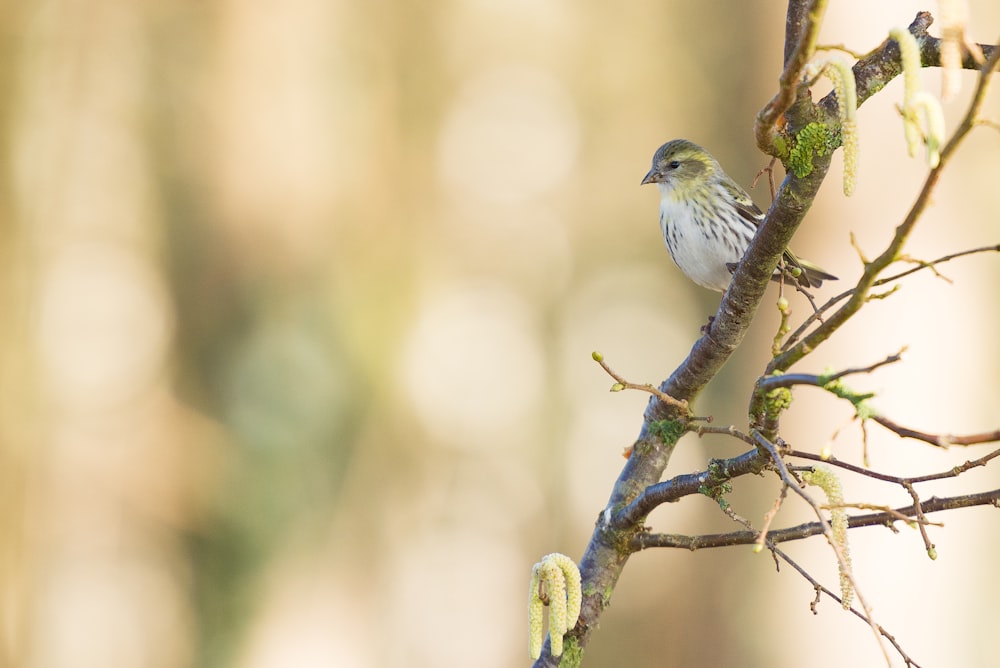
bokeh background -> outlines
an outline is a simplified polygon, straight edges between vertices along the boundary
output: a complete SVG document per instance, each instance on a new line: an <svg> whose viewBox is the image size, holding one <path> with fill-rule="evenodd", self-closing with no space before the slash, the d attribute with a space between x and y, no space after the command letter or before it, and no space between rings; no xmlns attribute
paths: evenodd
<svg viewBox="0 0 1000 668"><path fill-rule="evenodd" d="M33 667L526 666L526 588L531 564L552 550L579 558L640 424L645 395L607 393L611 382L589 358L594 349L635 382L659 382L683 359L719 297L687 282L667 257L656 225L658 192L638 186L657 145L682 136L709 147L735 179L748 186L765 161L754 147L751 121L775 89L782 53L782 3L642 1L625 4L521 1L37 1L0 3L3 177L0 181L0 407L0 665ZM802 666L880 665L869 628L827 601L810 614L811 587L790 570L742 548L694 553L655 551L633 556L588 652L588 666ZM850 382L879 393L874 404L899 422L933 432L971 432L996 428L1000 403L996 295L1000 262L995 254L969 258L910 278L800 366L804 372L868 364L909 346L904 362ZM995 509L939 515L937 562L927 559L917 532L868 529L852 534L856 573L879 619L921 665L985 666L995 659L998 523ZM894 82L860 110L861 155L856 196L845 200L839 187L841 157L796 241L796 250L842 277L822 298L850 284L861 268L850 237L868 257L881 251L916 194L927 166L907 157L898 116L902 82ZM962 148L913 238L910 253L922 260L998 241L1000 133L984 127ZM792 444L860 462L862 438L848 406L802 388L783 425ZM777 320L770 296L745 344L696 407L720 424L744 424L749 385L764 363ZM832 2L822 41L867 52L925 4ZM901 441L870 427L871 466L896 475L935 472L984 453ZM657 530L700 533L734 528L706 498L692 498L653 513ZM734 441L688 436L676 451L669 474L704 468L707 458L738 454ZM735 510L759 524L779 486L769 477L738 482ZM820 539L787 548L814 574L835 587L835 562ZM1000 7L990 0L970 1L970 35L986 43L1000 36ZM847 500L907 504L903 491L844 478ZM928 490L941 494L997 487L995 466ZM975 75L965 74L963 93L945 107L952 128L968 100ZM792 498L776 526L808 518ZM1000 97L994 90L985 113L1000 121ZM923 73L928 89L940 90L936 72ZM763 183L752 192L763 206L770 197ZM793 296L798 318L810 307Z"/></svg>

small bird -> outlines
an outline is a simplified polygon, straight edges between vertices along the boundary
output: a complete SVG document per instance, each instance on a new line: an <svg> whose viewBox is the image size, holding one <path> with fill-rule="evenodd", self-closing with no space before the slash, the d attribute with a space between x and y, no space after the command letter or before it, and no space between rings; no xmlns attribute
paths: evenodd
<svg viewBox="0 0 1000 668"><path fill-rule="evenodd" d="M651 168L640 184L656 183L660 190L660 228L671 257L685 275L699 285L723 293L729 285L734 270L742 258L764 217L763 213L746 192L724 172L720 165L706 150L688 140L676 139L663 144L654 154ZM803 287L819 287L823 280L837 280L834 276L813 264L795 257L787 248L783 257L787 267L785 275ZM779 280L780 274L776 271L773 280Z"/></svg>

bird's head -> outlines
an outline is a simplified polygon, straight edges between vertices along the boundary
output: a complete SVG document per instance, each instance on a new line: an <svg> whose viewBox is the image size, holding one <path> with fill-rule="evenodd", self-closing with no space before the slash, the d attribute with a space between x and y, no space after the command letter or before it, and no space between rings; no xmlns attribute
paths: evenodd
<svg viewBox="0 0 1000 668"><path fill-rule="evenodd" d="M687 191L704 184L722 171L718 162L703 148L687 140L675 139L664 144L655 152L650 170L641 181L642 185L653 183L657 184L663 194L672 194L676 196L684 197Z"/></svg>

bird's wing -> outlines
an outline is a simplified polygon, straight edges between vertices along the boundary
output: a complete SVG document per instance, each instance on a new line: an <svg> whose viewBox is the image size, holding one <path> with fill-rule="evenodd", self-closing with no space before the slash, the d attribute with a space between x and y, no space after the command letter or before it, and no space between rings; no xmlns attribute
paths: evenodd
<svg viewBox="0 0 1000 668"><path fill-rule="evenodd" d="M731 198L734 207L739 215L748 222L752 224L755 228L759 226L763 220L764 214L751 198L744 190L734 183L726 180L723 184Z"/></svg>
<svg viewBox="0 0 1000 668"><path fill-rule="evenodd" d="M739 215L756 229L763 221L765 215L752 199L744 190L734 183L724 183L725 186L731 195L733 204ZM804 287L810 287L810 280L802 263L790 250L786 249L784 256L786 264L801 271L797 280Z"/></svg>
<svg viewBox="0 0 1000 668"><path fill-rule="evenodd" d="M810 276L802 262L793 254L791 250L786 248L783 257L786 264L793 268L800 270L801 273L797 276L797 282L804 287L812 287Z"/></svg>

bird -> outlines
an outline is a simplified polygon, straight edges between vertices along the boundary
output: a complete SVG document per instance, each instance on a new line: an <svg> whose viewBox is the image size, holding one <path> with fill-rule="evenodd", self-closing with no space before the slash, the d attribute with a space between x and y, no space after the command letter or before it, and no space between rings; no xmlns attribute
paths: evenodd
<svg viewBox="0 0 1000 668"><path fill-rule="evenodd" d="M641 185L656 184L660 191L660 227L667 248L673 260L686 276L700 286L723 293L730 284L732 275L764 218L764 214L744 189L725 173L718 161L703 148L685 139L674 139L660 146L653 156L651 168L642 180ZM819 287L824 280L838 280L834 276L816 265L797 257L787 248L784 253L785 277L803 288ZM783 275L777 270L771 280L779 280Z"/></svg>

